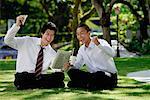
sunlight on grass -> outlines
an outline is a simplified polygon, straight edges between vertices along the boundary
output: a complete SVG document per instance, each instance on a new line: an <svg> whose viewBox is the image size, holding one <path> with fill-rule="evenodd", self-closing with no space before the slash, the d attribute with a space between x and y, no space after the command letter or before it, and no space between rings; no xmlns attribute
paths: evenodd
<svg viewBox="0 0 150 100"><path fill-rule="evenodd" d="M105 90L91 91L79 89L70 89L66 87L65 88L47 89L38 89L20 90L16 90L16 89L13 84L15 71L15 61L0 61L0 100L149 100L150 96L150 84L146 83L142 83L126 77L126 74L130 72L141 70L143 70L150 69L150 57L142 58L143 57L139 58L116 58L115 60L117 67L119 76L118 83L118 87L112 90ZM69 80L69 78L67 74L65 73L65 83L66 85ZM52 71L48 71L49 73Z"/></svg>
<svg viewBox="0 0 150 100"><path fill-rule="evenodd" d="M0 77L0 82L3 81L7 81L8 82L14 80L14 75L15 71L14 70L10 70L4 71L0 70L0 74L1 72Z"/></svg>

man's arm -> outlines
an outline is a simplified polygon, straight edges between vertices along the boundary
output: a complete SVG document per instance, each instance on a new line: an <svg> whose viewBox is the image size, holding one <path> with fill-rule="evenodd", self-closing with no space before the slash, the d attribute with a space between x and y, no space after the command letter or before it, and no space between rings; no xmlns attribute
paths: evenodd
<svg viewBox="0 0 150 100"><path fill-rule="evenodd" d="M84 59L83 58L81 49L79 49L76 59L73 65L75 67L73 68L80 69L84 64Z"/></svg>
<svg viewBox="0 0 150 100"><path fill-rule="evenodd" d="M79 69L84 65L84 61L81 50L79 49L77 56L78 57L73 56L76 58L72 59L71 58L72 58L71 56L69 61L70 62L66 62L64 65L64 70L68 70L72 68ZM75 61L72 61L73 60Z"/></svg>
<svg viewBox="0 0 150 100"><path fill-rule="evenodd" d="M5 36L4 40L5 44L6 44L11 47L17 49L17 39L15 39L15 36L18 31L19 31L20 27L21 26L23 21L24 21L24 15L21 15L16 18L16 23L8 30L6 35Z"/></svg>
<svg viewBox="0 0 150 100"><path fill-rule="evenodd" d="M108 55L112 57L114 57L116 54L115 50L110 46L106 40L103 40L100 42L97 37L94 37L92 40L96 45Z"/></svg>

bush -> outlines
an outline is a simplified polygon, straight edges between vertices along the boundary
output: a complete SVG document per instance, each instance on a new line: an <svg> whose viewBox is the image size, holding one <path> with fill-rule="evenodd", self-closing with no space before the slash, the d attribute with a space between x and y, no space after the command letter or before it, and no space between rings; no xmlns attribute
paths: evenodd
<svg viewBox="0 0 150 100"><path fill-rule="evenodd" d="M140 50L142 47L141 43L142 45L142 43L136 39L133 38L132 40L128 45L127 49L132 52L140 52Z"/></svg>
<svg viewBox="0 0 150 100"><path fill-rule="evenodd" d="M129 43L127 49L132 52L138 52L142 54L150 54L150 39L144 40L143 43L140 41L134 38L133 37L132 42Z"/></svg>
<svg viewBox="0 0 150 100"><path fill-rule="evenodd" d="M141 49L142 54L150 54L150 39L146 39L148 40L144 40L144 42L142 44L142 51Z"/></svg>

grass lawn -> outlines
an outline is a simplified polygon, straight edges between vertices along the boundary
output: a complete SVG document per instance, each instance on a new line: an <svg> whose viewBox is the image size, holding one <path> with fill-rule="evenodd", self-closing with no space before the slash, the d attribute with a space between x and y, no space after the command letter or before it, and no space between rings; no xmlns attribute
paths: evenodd
<svg viewBox="0 0 150 100"><path fill-rule="evenodd" d="M134 58L116 58L115 60L118 71L119 77L118 83L118 87L113 90L104 90L92 91L77 89L68 89L67 87L62 89L63 88L53 89L46 89L20 90L16 90L13 84L15 69L15 61L0 61L0 100L143 100L150 100L150 84L146 83L141 83L131 79L127 78L126 75L127 73L135 71L144 70L150 69L150 56L146 57ZM65 82L66 84L69 79L67 75L66 74Z"/></svg>

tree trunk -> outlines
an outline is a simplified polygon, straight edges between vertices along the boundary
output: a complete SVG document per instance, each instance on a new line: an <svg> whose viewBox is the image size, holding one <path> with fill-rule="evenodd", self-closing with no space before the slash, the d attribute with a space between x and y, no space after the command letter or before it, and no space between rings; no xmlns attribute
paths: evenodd
<svg viewBox="0 0 150 100"><path fill-rule="evenodd" d="M100 23L102 27L103 33L103 38L111 45L110 31L110 14L108 13L103 13L102 16L101 20L100 18Z"/></svg>
<svg viewBox="0 0 150 100"><path fill-rule="evenodd" d="M141 32L143 40L144 39L148 39L147 27L149 18L148 17L148 8L145 0L139 0L140 4L141 8L142 6L143 15L144 13L144 18L142 18L142 20L140 22L140 32Z"/></svg>
<svg viewBox="0 0 150 100"><path fill-rule="evenodd" d="M98 0L92 0L92 2L94 6L97 11L100 18L100 23L102 27L103 33L103 38L111 45L110 30L110 24L109 26L110 22L110 12L106 13L103 5L103 0L102 1Z"/></svg>
<svg viewBox="0 0 150 100"><path fill-rule="evenodd" d="M104 26L102 27L103 33L103 38L111 45L110 30L110 27L106 27Z"/></svg>
<svg viewBox="0 0 150 100"><path fill-rule="evenodd" d="M148 37L147 28L146 21L145 23L142 19L142 21L139 21L140 25L140 32L142 36L142 42L143 40L143 39L147 39Z"/></svg>
<svg viewBox="0 0 150 100"><path fill-rule="evenodd" d="M73 41L74 55L78 54L77 53L79 48L79 42L76 36L76 31L78 24L78 18L79 20L78 16L79 6L81 4L81 0L75 0L75 6L73 10L73 20L72 24L73 36Z"/></svg>

